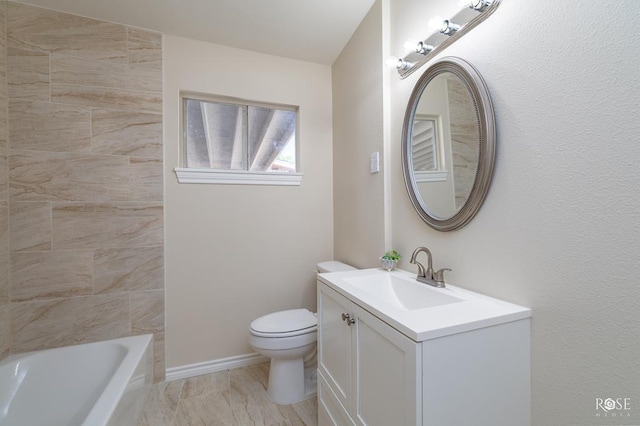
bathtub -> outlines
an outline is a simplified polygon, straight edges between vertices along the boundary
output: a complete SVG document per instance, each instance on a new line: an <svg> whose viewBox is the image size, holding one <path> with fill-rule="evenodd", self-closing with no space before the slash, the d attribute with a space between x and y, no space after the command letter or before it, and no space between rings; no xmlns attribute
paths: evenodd
<svg viewBox="0 0 640 426"><path fill-rule="evenodd" d="M152 381L153 357L153 335L143 335L93 343L51 349L10 356L0 363L0 425L82 425L91 426L114 425L135 425L142 411Z"/></svg>

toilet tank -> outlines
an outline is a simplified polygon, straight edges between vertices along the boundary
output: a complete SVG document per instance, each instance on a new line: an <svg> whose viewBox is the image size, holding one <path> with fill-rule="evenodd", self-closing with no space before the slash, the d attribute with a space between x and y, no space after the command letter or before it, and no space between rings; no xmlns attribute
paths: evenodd
<svg viewBox="0 0 640 426"><path fill-rule="evenodd" d="M326 262L321 262L317 264L317 273L335 272L339 272L353 270L357 269L347 264L337 261L324 261Z"/></svg>

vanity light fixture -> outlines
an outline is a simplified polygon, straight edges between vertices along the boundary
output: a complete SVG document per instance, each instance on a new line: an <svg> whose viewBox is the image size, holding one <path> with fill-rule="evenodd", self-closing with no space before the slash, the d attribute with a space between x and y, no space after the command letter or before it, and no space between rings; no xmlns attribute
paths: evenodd
<svg viewBox="0 0 640 426"><path fill-rule="evenodd" d="M447 19L445 20L444 20L440 29L440 33L450 36L457 32L461 27L457 24Z"/></svg>
<svg viewBox="0 0 640 426"><path fill-rule="evenodd" d="M420 42L409 41L404 44L409 53L401 58L391 56L386 62L389 66L396 69L400 77L404 79L418 69L441 51L482 22L496 10L502 0L465 0L458 13L448 19L436 17L430 20L427 27L433 33ZM443 35L449 36L443 39Z"/></svg>
<svg viewBox="0 0 640 426"><path fill-rule="evenodd" d="M394 57L396 56L392 56L388 58L386 62L388 66L395 68L399 71L403 71L411 69L415 64L411 62L409 62L402 58Z"/></svg>
<svg viewBox="0 0 640 426"><path fill-rule="evenodd" d="M413 40L410 40L404 43L405 51L417 53L423 55L425 55L434 49L434 46L429 44L424 41L417 42Z"/></svg>
<svg viewBox="0 0 640 426"><path fill-rule="evenodd" d="M493 0L471 0L469 3L469 7L472 9L482 12L488 8L491 4Z"/></svg>

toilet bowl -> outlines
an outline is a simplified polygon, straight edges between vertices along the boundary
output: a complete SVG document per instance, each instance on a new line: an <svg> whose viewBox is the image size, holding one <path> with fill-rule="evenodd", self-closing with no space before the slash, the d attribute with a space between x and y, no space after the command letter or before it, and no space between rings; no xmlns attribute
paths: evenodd
<svg viewBox="0 0 640 426"><path fill-rule="evenodd" d="M272 313L258 318L251 323L249 343L256 352L271 359L268 382L267 393L270 399L277 404L288 405L316 395L316 375L317 361L316 354L317 328L318 324L316 315L307 309L292 309ZM351 270L356 269L348 265L334 261L318 263L318 272L333 272Z"/></svg>

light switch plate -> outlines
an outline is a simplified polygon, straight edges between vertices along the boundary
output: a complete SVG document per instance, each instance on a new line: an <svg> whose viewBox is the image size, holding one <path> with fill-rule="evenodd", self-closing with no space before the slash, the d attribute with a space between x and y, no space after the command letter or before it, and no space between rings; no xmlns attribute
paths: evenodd
<svg viewBox="0 0 640 426"><path fill-rule="evenodd" d="M375 173L379 172L379 152L375 152L371 154L370 163L370 173Z"/></svg>

